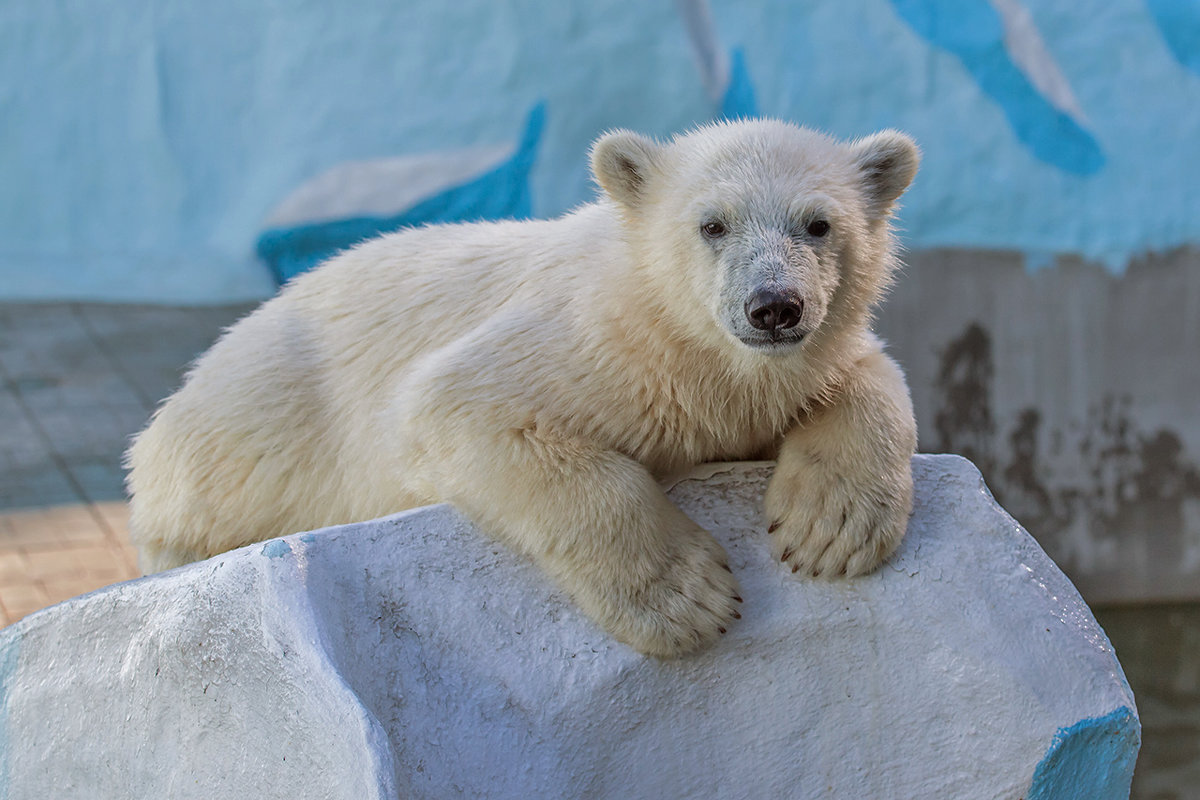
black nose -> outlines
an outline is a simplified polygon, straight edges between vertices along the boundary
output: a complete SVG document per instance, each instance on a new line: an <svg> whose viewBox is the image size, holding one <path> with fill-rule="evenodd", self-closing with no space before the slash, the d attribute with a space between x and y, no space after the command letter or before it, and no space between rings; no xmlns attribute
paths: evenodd
<svg viewBox="0 0 1200 800"><path fill-rule="evenodd" d="M744 309L747 319L754 328L766 331L774 331L780 329L789 329L797 325L803 313L803 300L793 295L784 295L771 290L758 290L746 301Z"/></svg>

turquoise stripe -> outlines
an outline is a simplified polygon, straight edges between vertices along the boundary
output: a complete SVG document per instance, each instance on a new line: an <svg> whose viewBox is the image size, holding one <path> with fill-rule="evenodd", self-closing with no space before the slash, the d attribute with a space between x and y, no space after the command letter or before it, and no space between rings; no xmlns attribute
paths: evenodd
<svg viewBox="0 0 1200 800"><path fill-rule="evenodd" d="M1177 60L1184 66L1195 73L1200 74L1200 4L1187 0L1146 0L1146 4L1170 50Z"/></svg>
<svg viewBox="0 0 1200 800"><path fill-rule="evenodd" d="M1005 46L1003 23L994 8L985 0L891 0L902 19L930 43L955 55L974 79L978 86L1001 107L1016 136L1038 159L1074 174L1093 175L1100 171L1107 159L1093 136L1068 115L1054 107L1034 86L1012 60Z"/></svg>
<svg viewBox="0 0 1200 800"><path fill-rule="evenodd" d="M277 283L282 284L293 277L319 264L339 252L380 234L423 224L526 218L532 214L532 195L529 181L545 122L545 103L538 103L529 112L523 135L514 155L503 163L467 182L447 189L420 201L401 213L385 217L364 216L267 230L259 236L256 252L269 265Z"/></svg>
<svg viewBox="0 0 1200 800"><path fill-rule="evenodd" d="M719 117L730 120L755 117L759 115L755 91L746 66L742 49L738 48L732 51L731 56L730 81L723 97Z"/></svg>

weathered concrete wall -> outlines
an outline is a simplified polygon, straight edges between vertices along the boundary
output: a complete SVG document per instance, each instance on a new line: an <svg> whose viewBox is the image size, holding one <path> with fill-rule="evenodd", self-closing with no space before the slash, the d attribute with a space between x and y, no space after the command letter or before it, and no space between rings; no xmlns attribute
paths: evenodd
<svg viewBox="0 0 1200 800"><path fill-rule="evenodd" d="M446 505L415 510L383 520L290 536L100 592L39 612L0 633L0 794L8 798L253 797L726 798L997 798L1120 800L1127 797L1140 734L1133 698L1108 641L1067 579L994 502L971 464L955 457L916 457L916 509L900 552L876 574L850 582L798 580L772 557L759 508L770 464L716 465L676 485L670 496L725 545L745 598L743 617L713 649L681 661L657 662L607 638L529 563L488 541Z"/></svg>
<svg viewBox="0 0 1200 800"><path fill-rule="evenodd" d="M1029 271L1020 253L927 250L908 255L906 269L880 316L880 329L908 373L918 415L922 451L963 453L978 465L1001 503L1035 535L1091 602L1130 599L1200 597L1200 329L1200 251L1186 248L1136 259L1120 276L1076 258L1062 258L1046 269Z"/></svg>

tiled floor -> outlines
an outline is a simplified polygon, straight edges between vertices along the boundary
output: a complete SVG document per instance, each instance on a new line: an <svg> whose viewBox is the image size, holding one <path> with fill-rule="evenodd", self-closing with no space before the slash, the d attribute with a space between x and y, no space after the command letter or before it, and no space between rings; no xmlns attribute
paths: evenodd
<svg viewBox="0 0 1200 800"><path fill-rule="evenodd" d="M144 426L156 404L179 384L186 366L216 338L223 329L249 310L250 305L202 308L178 308L58 303L54 304L0 304L0 624L8 624L37 609L108 584L138 576L136 558L128 541L121 458L130 437Z"/></svg>
<svg viewBox="0 0 1200 800"><path fill-rule="evenodd" d="M70 505L0 514L0 624L7 625L38 609L112 583L137 577L136 554L129 542L126 530L127 510L123 500L103 503Z"/></svg>

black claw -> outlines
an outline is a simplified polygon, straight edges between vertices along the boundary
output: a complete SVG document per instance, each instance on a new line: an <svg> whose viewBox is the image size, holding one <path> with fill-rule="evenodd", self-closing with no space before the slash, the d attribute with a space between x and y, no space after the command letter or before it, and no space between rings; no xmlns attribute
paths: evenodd
<svg viewBox="0 0 1200 800"><path fill-rule="evenodd" d="M784 550L781 557L781 562L785 562L789 560L793 554L793 550L789 548Z"/></svg>
<svg viewBox="0 0 1200 800"><path fill-rule="evenodd" d="M741 613L735 610L733 613L733 617L736 619L741 619Z"/></svg>
<svg viewBox="0 0 1200 800"><path fill-rule="evenodd" d="M792 573L794 574L799 571L799 565L797 564L792 566Z"/></svg>
<svg viewBox="0 0 1200 800"><path fill-rule="evenodd" d="M722 564L723 568L728 572L732 573L732 571L731 567L727 564Z"/></svg>
<svg viewBox="0 0 1200 800"><path fill-rule="evenodd" d="M774 521L769 525L768 529L768 533L772 533L780 527L781 523L780 521Z"/></svg>
<svg viewBox="0 0 1200 800"><path fill-rule="evenodd" d="M742 604L743 600L740 596L735 595L731 597L737 602Z"/></svg>
<svg viewBox="0 0 1200 800"><path fill-rule="evenodd" d="M723 627L719 627L718 629L719 633L723 635L726 633L726 629Z"/></svg>

